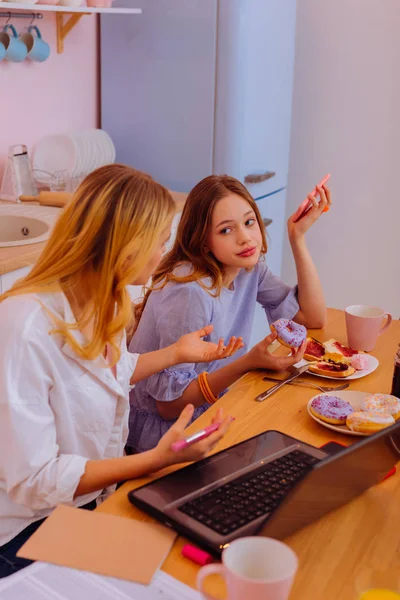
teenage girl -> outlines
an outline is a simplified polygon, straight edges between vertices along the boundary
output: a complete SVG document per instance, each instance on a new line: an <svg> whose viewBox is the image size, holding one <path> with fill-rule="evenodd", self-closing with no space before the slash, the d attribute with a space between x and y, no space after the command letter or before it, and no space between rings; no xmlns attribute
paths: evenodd
<svg viewBox="0 0 400 600"><path fill-rule="evenodd" d="M323 327L326 319L326 306L318 275L306 245L305 233L332 203L328 187L317 187L321 202L309 195L312 207L301 220L295 222L295 214L288 219L288 233L297 271L298 286L291 287L271 272L265 259L267 244L262 221L257 205L245 187L233 177L212 175L199 182L188 196L178 228L175 243L154 274L152 287L137 310L138 326L130 345L131 352L147 352L166 347L185 333L197 329L205 322L213 324L214 329L207 339L214 341L221 337L227 339L234 334L243 338L245 347L237 353L238 358L229 357L222 367L217 361L207 364L193 361L166 369L138 384L130 395L131 409L129 426L128 449L133 452L140 452L155 447L161 437L175 421L183 407L189 403L195 406L194 419L203 413L232 382L251 369L284 369L302 359L304 346L287 359L269 354L268 347L276 336L271 335L250 350L246 345L251 333L256 301L264 307L269 324L279 318L287 318L311 328Z"/></svg>

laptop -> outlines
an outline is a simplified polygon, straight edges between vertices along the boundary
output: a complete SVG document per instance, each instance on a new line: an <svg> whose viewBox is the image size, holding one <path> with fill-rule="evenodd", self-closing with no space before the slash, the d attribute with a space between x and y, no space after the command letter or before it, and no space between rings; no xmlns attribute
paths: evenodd
<svg viewBox="0 0 400 600"><path fill-rule="evenodd" d="M331 454L277 431L269 430L129 492L129 501L217 556L235 538L257 534L282 539L348 502L382 480L400 459L400 422Z"/></svg>

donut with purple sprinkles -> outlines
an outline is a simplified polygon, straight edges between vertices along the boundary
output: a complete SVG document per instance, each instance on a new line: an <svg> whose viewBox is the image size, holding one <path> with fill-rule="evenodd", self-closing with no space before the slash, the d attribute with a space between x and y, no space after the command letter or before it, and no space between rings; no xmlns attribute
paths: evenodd
<svg viewBox="0 0 400 600"><path fill-rule="evenodd" d="M278 341L283 345L292 348L298 348L305 340L307 336L307 329L302 325L288 319L281 318L270 325L271 330L276 332Z"/></svg>
<svg viewBox="0 0 400 600"><path fill-rule="evenodd" d="M323 394L315 397L310 404L310 410L313 415L325 422L336 425L345 425L348 416L353 413L353 409L350 403L336 396L332 395Z"/></svg>

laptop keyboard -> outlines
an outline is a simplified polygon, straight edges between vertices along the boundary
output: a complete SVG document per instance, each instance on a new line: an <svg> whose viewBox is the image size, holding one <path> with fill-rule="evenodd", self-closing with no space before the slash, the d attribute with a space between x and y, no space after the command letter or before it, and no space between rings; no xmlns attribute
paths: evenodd
<svg viewBox="0 0 400 600"><path fill-rule="evenodd" d="M296 450L263 466L255 472L249 473L233 481L213 490L182 505L179 510L218 533L222 535L226 535L262 516L268 518L272 512L287 494L301 476L320 460L298 450Z"/></svg>

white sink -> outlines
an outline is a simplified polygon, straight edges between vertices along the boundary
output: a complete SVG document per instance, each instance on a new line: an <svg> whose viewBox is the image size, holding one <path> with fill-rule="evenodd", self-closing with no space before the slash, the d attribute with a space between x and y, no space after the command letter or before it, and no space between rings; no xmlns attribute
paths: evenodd
<svg viewBox="0 0 400 600"><path fill-rule="evenodd" d="M44 241L48 238L50 231L50 225L44 220L26 215L22 214L0 214L0 247L19 246L38 243Z"/></svg>

